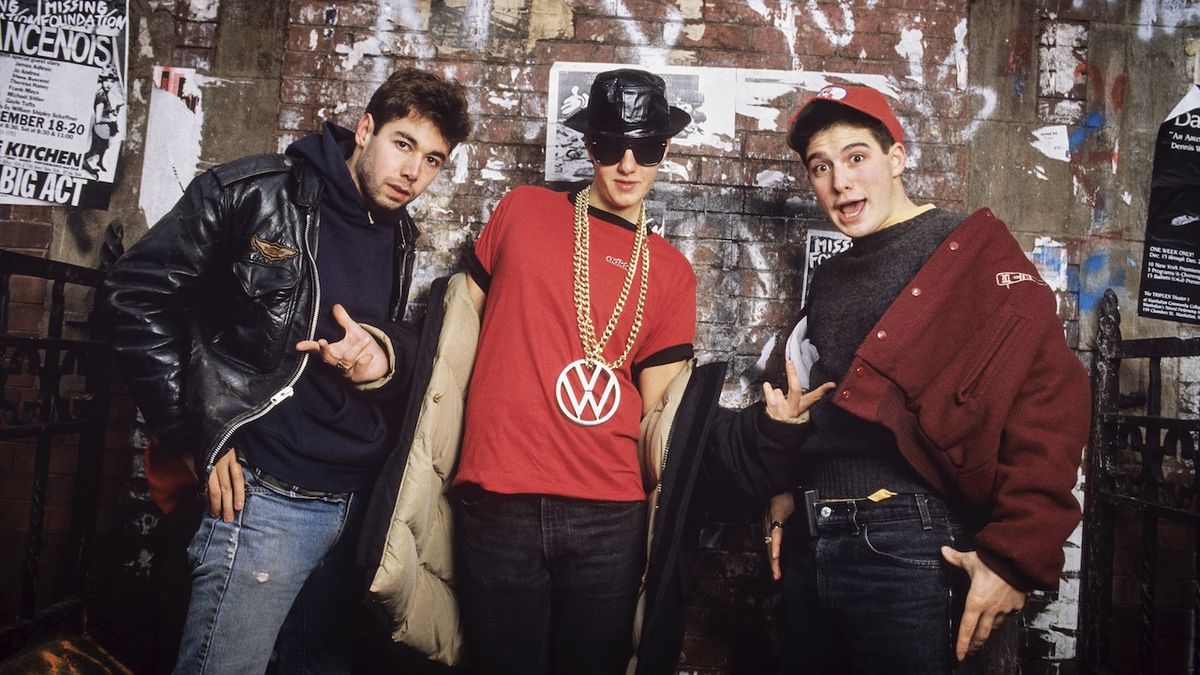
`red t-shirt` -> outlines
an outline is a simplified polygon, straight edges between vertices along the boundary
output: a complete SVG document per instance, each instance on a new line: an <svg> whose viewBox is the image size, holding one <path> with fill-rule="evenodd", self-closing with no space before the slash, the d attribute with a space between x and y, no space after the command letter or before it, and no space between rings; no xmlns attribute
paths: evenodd
<svg viewBox="0 0 1200 675"><path fill-rule="evenodd" d="M588 427L569 420L559 407L559 379L567 365L584 357L573 295L573 195L527 186L513 190L501 200L476 245L471 275L487 292L478 352L468 392L465 432L456 482L473 482L490 491L511 494L544 494L597 500L636 501L645 498L637 453L637 442L642 402L633 378L643 368L691 358L695 328L695 278L688 260L659 235L649 236L650 275L642 325L628 359L615 371L621 402L608 420ZM590 208L589 255L592 321L599 337L613 312L632 250L635 225L608 213ZM624 309L603 356L610 363L622 354L635 312L642 270L640 263ZM584 391L572 372L567 385L579 401ZM598 387L594 401L610 404ZM583 407L585 419L598 409Z"/></svg>

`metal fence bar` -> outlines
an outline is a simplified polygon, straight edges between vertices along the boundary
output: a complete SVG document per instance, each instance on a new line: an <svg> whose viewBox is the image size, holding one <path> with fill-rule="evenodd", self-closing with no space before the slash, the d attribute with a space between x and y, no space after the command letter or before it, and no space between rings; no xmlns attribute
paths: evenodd
<svg viewBox="0 0 1200 675"><path fill-rule="evenodd" d="M1200 432L1200 420L1162 417L1162 359L1200 356L1200 339L1164 338L1121 340L1120 317L1115 294L1107 290L1100 306L1093 379L1093 423L1086 468L1083 558L1083 591L1080 601L1081 622L1080 671L1088 673L1114 672L1109 650L1112 634L1113 578L1115 527L1118 514L1133 514L1142 527L1136 574L1139 588L1137 641L1138 671L1151 672L1165 666L1155 648L1155 599L1157 584L1158 532L1164 521L1195 527L1200 543L1200 514L1194 465L1196 458L1194 435ZM1193 549L1191 665L1193 672L1200 673L1200 652L1197 648L1200 618L1200 550ZM1121 362L1136 359L1145 361L1148 375L1147 391L1135 394L1120 392ZM1191 484L1182 487L1168 482L1163 475L1163 460L1174 458L1192 463ZM1119 411L1125 406L1144 406L1146 414L1124 414ZM1133 457L1139 464L1133 472L1121 463L1122 451L1127 465Z"/></svg>
<svg viewBox="0 0 1200 675"><path fill-rule="evenodd" d="M26 441L34 456L30 513L23 557L18 615L14 622L0 628L0 661L10 656L36 634L78 629L82 622L82 595L93 534L108 409L107 344L90 336L80 339L65 338L67 284L97 288L104 277L102 271L0 250L0 441ZM45 519L52 457L57 453L77 452L76 470L67 543L67 577L65 588L53 598L38 598L37 584L45 540ZM45 325L38 335L15 335L10 331L12 277L16 276L39 278L50 282L49 309L43 312ZM9 376L32 375L37 395L21 403L10 401ZM64 380L73 374L81 379L83 387L64 394ZM61 447L60 439L69 434L79 434L75 448ZM95 331L93 321L81 329Z"/></svg>

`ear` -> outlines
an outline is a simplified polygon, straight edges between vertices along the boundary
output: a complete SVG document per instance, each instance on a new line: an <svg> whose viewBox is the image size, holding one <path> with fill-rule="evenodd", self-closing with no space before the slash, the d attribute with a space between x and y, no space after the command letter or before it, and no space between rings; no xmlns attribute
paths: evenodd
<svg viewBox="0 0 1200 675"><path fill-rule="evenodd" d="M360 118L356 126L355 135L356 146L363 147L367 145L369 137L374 134L374 122L372 116L368 113L364 113Z"/></svg>
<svg viewBox="0 0 1200 675"><path fill-rule="evenodd" d="M889 160L891 167L891 174L893 178L898 178L904 171L906 164L906 151L902 143L895 143L889 151Z"/></svg>

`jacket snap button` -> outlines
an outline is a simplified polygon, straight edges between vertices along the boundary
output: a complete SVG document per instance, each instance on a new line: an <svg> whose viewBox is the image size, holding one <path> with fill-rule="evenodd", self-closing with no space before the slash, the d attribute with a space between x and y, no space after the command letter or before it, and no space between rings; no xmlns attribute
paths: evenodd
<svg viewBox="0 0 1200 675"><path fill-rule="evenodd" d="M855 368L854 373L856 376L860 377L864 376L865 372L865 371L864 367L860 366L859 366Z"/></svg>
<svg viewBox="0 0 1200 675"><path fill-rule="evenodd" d="M955 251L959 250L959 243L955 241L951 241L949 245L950 250Z"/></svg>
<svg viewBox="0 0 1200 675"><path fill-rule="evenodd" d="M919 288L913 288L911 291L911 295L915 297L915 296L919 296L921 293L921 289Z"/></svg>
<svg viewBox="0 0 1200 675"><path fill-rule="evenodd" d="M851 392L848 390L843 390L840 394L841 398L844 400L849 400L851 397Z"/></svg>
<svg viewBox="0 0 1200 675"><path fill-rule="evenodd" d="M877 339L881 340L886 340L887 336L887 332L883 330L879 330L876 334Z"/></svg>
<svg viewBox="0 0 1200 675"><path fill-rule="evenodd" d="M820 516L828 518L832 513L832 509L827 506L823 506L820 512Z"/></svg>
<svg viewBox="0 0 1200 675"><path fill-rule="evenodd" d="M442 399L444 395L442 392L438 392L433 395L432 399L434 403L439 403Z"/></svg>

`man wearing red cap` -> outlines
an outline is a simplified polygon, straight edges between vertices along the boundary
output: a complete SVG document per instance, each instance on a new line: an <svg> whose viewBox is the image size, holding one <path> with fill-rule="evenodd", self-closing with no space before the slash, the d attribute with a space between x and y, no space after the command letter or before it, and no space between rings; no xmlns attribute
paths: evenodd
<svg viewBox="0 0 1200 675"><path fill-rule="evenodd" d="M1062 545L1081 517L1072 491L1089 425L1089 380L1065 342L1053 294L1001 221L985 208L965 217L911 201L901 181L907 158L903 130L886 99L874 88L826 86L800 109L791 125L787 144L801 155L818 203L836 228L853 239L852 248L822 264L813 275L807 319L788 342L790 388L831 381L838 386L809 410L808 433L787 467L794 490L772 499L767 540L776 579L782 574L786 606L785 657L789 670L807 672L952 673L970 669L973 655L1004 616L1020 610L1029 589L1056 589L1064 560Z"/></svg>

